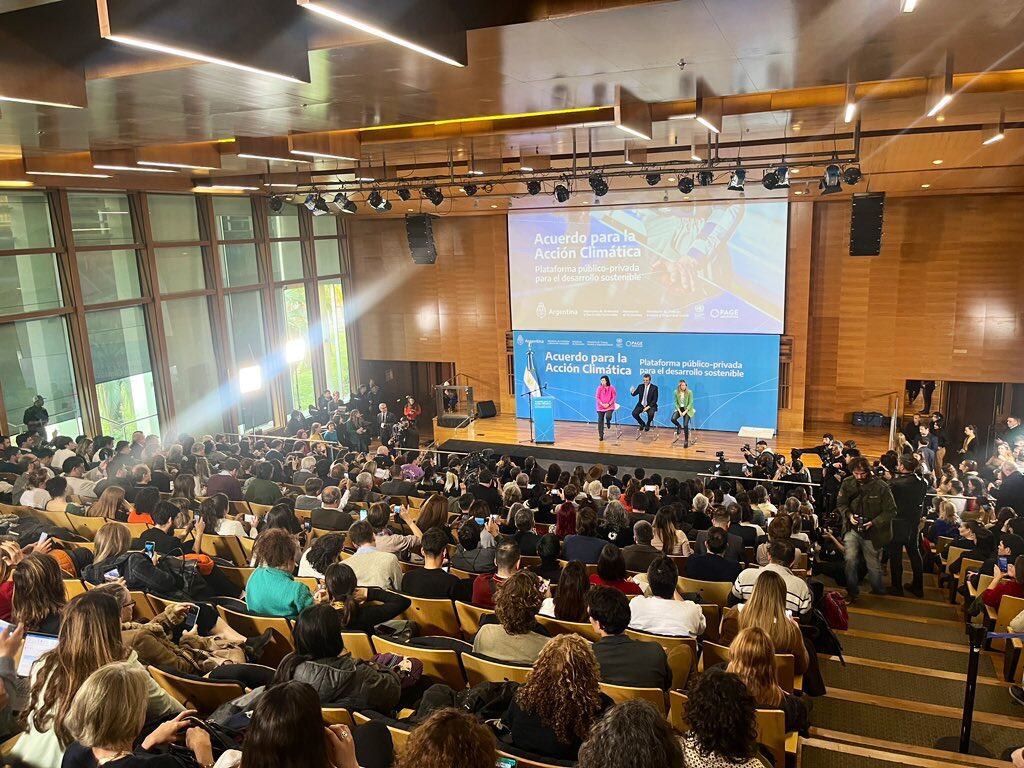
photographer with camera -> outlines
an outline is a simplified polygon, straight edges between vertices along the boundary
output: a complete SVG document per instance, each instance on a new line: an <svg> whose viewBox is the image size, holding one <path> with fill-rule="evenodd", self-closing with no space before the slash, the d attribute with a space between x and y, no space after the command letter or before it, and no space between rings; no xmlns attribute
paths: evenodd
<svg viewBox="0 0 1024 768"><path fill-rule="evenodd" d="M858 561L861 554L867 567L872 594L886 594L882 580L880 557L881 551L892 539L892 521L898 511L890 487L873 473L870 462L864 456L855 456L849 460L847 467L852 476L844 478L840 486L837 501L837 511L842 519L843 542L846 576L847 602L853 605L859 594Z"/></svg>
<svg viewBox="0 0 1024 768"><path fill-rule="evenodd" d="M899 458L896 469L897 475L888 483L896 506L896 515L892 522L892 540L887 546L891 579L890 594L901 597L905 591L919 598L923 598L923 564L918 539L918 533L923 512L923 505L930 486L918 473L919 463L913 455L905 454ZM906 548L912 571L912 582L906 585L902 583L903 572L902 551Z"/></svg>

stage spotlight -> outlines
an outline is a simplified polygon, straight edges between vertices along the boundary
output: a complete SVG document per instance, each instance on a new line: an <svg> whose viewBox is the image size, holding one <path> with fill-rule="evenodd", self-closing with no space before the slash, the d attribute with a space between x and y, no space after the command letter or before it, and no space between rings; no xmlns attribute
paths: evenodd
<svg viewBox="0 0 1024 768"><path fill-rule="evenodd" d="M397 194L402 201L407 201L411 198L411 194L409 189L405 187L399 187L397 190Z"/></svg>
<svg viewBox="0 0 1024 768"><path fill-rule="evenodd" d="M607 182L600 174L595 173L588 176L588 183L596 197L602 197L607 193L609 188Z"/></svg>
<svg viewBox="0 0 1024 768"><path fill-rule="evenodd" d="M746 173L745 169L741 168L737 168L731 175L730 182L727 188L729 191L743 192L744 188Z"/></svg>
<svg viewBox="0 0 1024 768"><path fill-rule="evenodd" d="M278 212L282 210L283 206L283 200L276 195L272 195L269 199L269 206L270 210L274 212Z"/></svg>
<svg viewBox="0 0 1024 768"><path fill-rule="evenodd" d="M306 198L303 204L308 210L313 211L315 208L317 199L319 198L319 193L309 193Z"/></svg>
<svg viewBox="0 0 1024 768"><path fill-rule="evenodd" d="M478 189L477 185L472 183L468 183L462 186L463 192L468 196L473 196L477 193Z"/></svg>
<svg viewBox="0 0 1024 768"><path fill-rule="evenodd" d="M703 170L698 172L697 176L698 182L700 186L711 186L714 182L714 174L709 170Z"/></svg>
<svg viewBox="0 0 1024 768"><path fill-rule="evenodd" d="M823 195L832 194L842 191L842 187L840 182L841 170L839 166L835 164L829 164L826 168L819 184L819 189Z"/></svg>
<svg viewBox="0 0 1024 768"><path fill-rule="evenodd" d="M679 191L683 194L688 194L694 190L694 179L690 176L680 176L677 184Z"/></svg>
<svg viewBox="0 0 1024 768"><path fill-rule="evenodd" d="M314 203L314 206L312 210L312 215L316 216L329 215L332 213L326 201L322 196L318 194Z"/></svg>
<svg viewBox="0 0 1024 768"><path fill-rule="evenodd" d="M568 201L571 194L568 188L562 184L557 184L554 189L554 194L557 202L564 203Z"/></svg>
<svg viewBox="0 0 1024 768"><path fill-rule="evenodd" d="M421 191L423 196L429 200L435 207L439 206L444 200L444 196L440 189L436 187L424 187Z"/></svg>
<svg viewBox="0 0 1024 768"><path fill-rule="evenodd" d="M777 180L776 188L787 189L790 187L789 178L789 169L786 165L781 165L774 170Z"/></svg>
<svg viewBox="0 0 1024 768"><path fill-rule="evenodd" d="M392 204L389 200L385 199L381 205L377 209L378 211L383 212L389 212L392 208Z"/></svg>
<svg viewBox="0 0 1024 768"><path fill-rule="evenodd" d="M382 195L379 190L374 190L368 195L367 202L369 206L375 209L379 209L383 201Z"/></svg>
<svg viewBox="0 0 1024 768"><path fill-rule="evenodd" d="M342 193L339 193L335 196L334 203L339 206L344 213L353 214L357 211L357 207L355 203L348 198L346 194Z"/></svg>
<svg viewBox="0 0 1024 768"><path fill-rule="evenodd" d="M661 179L661 174L657 173L649 173L645 175L645 179L646 183L650 186L654 186L660 183Z"/></svg>
<svg viewBox="0 0 1024 768"><path fill-rule="evenodd" d="M762 181L763 187L767 190L773 190L778 186L779 180L777 173L771 170L763 172Z"/></svg>
<svg viewBox="0 0 1024 768"><path fill-rule="evenodd" d="M861 169L857 166L849 166L844 169L842 174L843 182L849 185L855 185L859 183L863 176Z"/></svg>
<svg viewBox="0 0 1024 768"><path fill-rule="evenodd" d="M539 194L542 188L541 182L536 180L531 180L527 182L526 187L527 191L531 196Z"/></svg>

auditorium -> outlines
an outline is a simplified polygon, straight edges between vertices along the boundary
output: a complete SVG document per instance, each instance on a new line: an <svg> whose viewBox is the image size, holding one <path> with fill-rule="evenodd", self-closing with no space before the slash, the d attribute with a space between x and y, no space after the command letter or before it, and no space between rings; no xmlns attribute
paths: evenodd
<svg viewBox="0 0 1024 768"><path fill-rule="evenodd" d="M1024 0L543 0L0 0L0 767L44 768L1024 768Z"/></svg>

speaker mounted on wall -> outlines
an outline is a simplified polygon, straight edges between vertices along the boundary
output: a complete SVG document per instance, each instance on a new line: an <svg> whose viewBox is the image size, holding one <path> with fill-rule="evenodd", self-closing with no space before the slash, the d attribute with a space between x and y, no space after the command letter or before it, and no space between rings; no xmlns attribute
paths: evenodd
<svg viewBox="0 0 1024 768"><path fill-rule="evenodd" d="M850 232L850 256L877 256L880 252L882 234L885 197L885 193L864 193L852 195L851 227Z"/></svg>
<svg viewBox="0 0 1024 768"><path fill-rule="evenodd" d="M429 214L406 215L405 220L408 244L413 261L417 264L435 264L437 255L432 228L432 221L436 216Z"/></svg>

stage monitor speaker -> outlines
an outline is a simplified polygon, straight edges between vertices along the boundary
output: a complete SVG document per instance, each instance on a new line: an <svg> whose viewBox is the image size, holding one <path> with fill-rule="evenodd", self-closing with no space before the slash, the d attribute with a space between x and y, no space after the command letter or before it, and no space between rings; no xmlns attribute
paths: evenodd
<svg viewBox="0 0 1024 768"><path fill-rule="evenodd" d="M852 201L851 226L850 233L850 256L879 256L882 235L885 194L879 193L853 194Z"/></svg>
<svg viewBox="0 0 1024 768"><path fill-rule="evenodd" d="M494 418L497 414L497 410L493 400L485 400L477 403L477 418Z"/></svg>
<svg viewBox="0 0 1024 768"><path fill-rule="evenodd" d="M429 214L406 215L405 220L408 243L413 261L417 264L434 264L436 260L436 250L432 228L432 221L436 216Z"/></svg>

